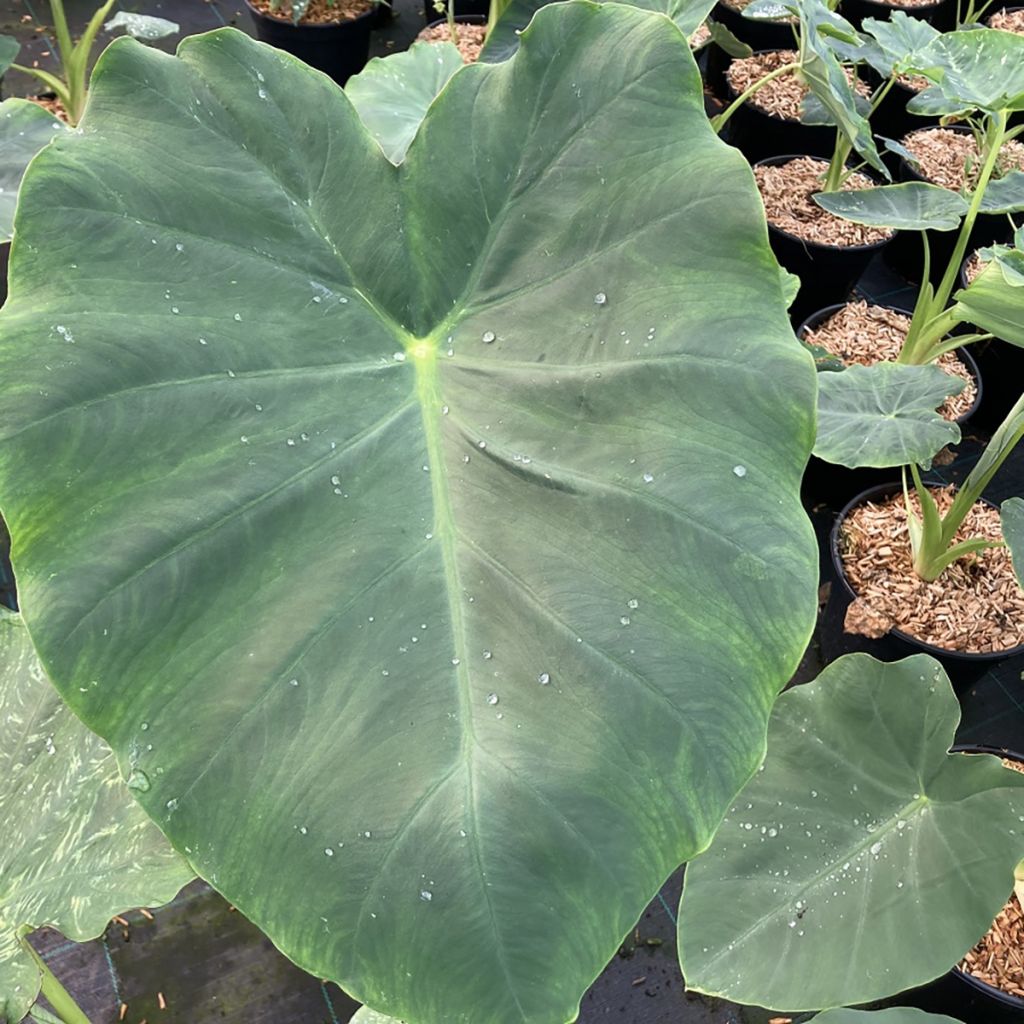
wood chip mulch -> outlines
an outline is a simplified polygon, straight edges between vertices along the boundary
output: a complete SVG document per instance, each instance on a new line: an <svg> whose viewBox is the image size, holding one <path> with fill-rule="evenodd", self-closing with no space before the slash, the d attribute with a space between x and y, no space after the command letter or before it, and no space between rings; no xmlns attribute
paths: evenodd
<svg viewBox="0 0 1024 1024"><path fill-rule="evenodd" d="M331 24L351 20L371 10L374 5L370 0L310 0L307 9L298 24ZM264 14L291 22L291 0L251 0L254 7Z"/></svg>
<svg viewBox="0 0 1024 1024"><path fill-rule="evenodd" d="M897 77L897 82L905 88L917 94L935 84L933 81L922 75L911 75L905 74Z"/></svg>
<svg viewBox="0 0 1024 1024"><path fill-rule="evenodd" d="M1024 644L1024 592L1017 582L1007 547L989 549L957 560L934 582L924 582L913 572L905 506L902 492L890 498L860 506L848 515L841 530L840 547L844 572L857 598L850 607L855 621L847 620L847 632L855 632L856 618L868 608L888 625L929 644L949 650L971 653L999 652ZM977 503L967 516L955 538L956 542L976 536L1002 540L999 509ZM952 486L930 490L942 514L949 508L955 494ZM916 495L911 493L911 505L920 513ZM882 635L864 630L864 635Z"/></svg>
<svg viewBox="0 0 1024 1024"><path fill-rule="evenodd" d="M921 175L930 182L961 192L974 185L981 171L981 158L972 132L960 132L945 128L927 128L910 133L901 141L919 162ZM1012 140L1004 144L997 161L994 177L999 177L1014 169L1024 170L1024 144L1017 140Z"/></svg>
<svg viewBox="0 0 1024 1024"><path fill-rule="evenodd" d="M817 328L806 332L805 340L822 347L848 365L855 364L870 366L885 361L895 361L904 341L911 322L910 316L861 300L848 303ZM946 419L955 420L969 411L977 396L977 385L966 365L952 352L942 354L936 364L946 372L967 381L964 390L944 402L939 411Z"/></svg>
<svg viewBox="0 0 1024 1024"><path fill-rule="evenodd" d="M1010 899L985 936L964 958L958 966L960 970L991 986L1011 995L1024 998L1024 914L1015 894Z"/></svg>
<svg viewBox="0 0 1024 1024"><path fill-rule="evenodd" d="M710 30L706 23L702 23L691 35L688 40L691 50L697 50L708 43L711 37Z"/></svg>
<svg viewBox="0 0 1024 1024"><path fill-rule="evenodd" d="M66 123L70 123L66 109L60 99L55 96L37 96L33 97L28 97L30 101L40 106L61 120Z"/></svg>
<svg viewBox="0 0 1024 1024"><path fill-rule="evenodd" d="M966 279L968 284L973 283L987 264L987 261L983 261L979 252L975 251L968 259L964 271Z"/></svg>
<svg viewBox="0 0 1024 1024"><path fill-rule="evenodd" d="M989 27L1018 34L1024 34L1024 8L1015 10L1008 10L1004 9L991 16L988 20Z"/></svg>
<svg viewBox="0 0 1024 1024"><path fill-rule="evenodd" d="M477 62L486 38L486 25L456 23L457 46L465 65ZM447 22L423 29L416 38L420 40L433 43L451 42L451 34Z"/></svg>
<svg viewBox="0 0 1024 1024"><path fill-rule="evenodd" d="M830 214L812 201L811 195L822 190L824 177L828 167L827 162L814 157L801 157L783 164L762 165L754 167L754 173L769 222L778 229L807 241L836 246L856 246L876 243L891 237L893 231L855 224ZM858 172L850 176L844 188L871 188L875 183L865 175Z"/></svg>
<svg viewBox="0 0 1024 1024"><path fill-rule="evenodd" d="M763 86L748 102L769 115L786 121L799 121L801 105L809 92L807 85L794 73L780 76ZM798 59L798 52L791 50L775 50L731 61L726 73L727 81L735 96L742 94L745 90L771 72ZM853 71L847 70L847 77L857 92L866 97L869 93L868 85L854 76Z"/></svg>

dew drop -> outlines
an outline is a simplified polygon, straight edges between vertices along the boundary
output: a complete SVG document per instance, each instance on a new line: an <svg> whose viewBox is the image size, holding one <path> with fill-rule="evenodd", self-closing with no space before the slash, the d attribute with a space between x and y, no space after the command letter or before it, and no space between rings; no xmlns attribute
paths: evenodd
<svg viewBox="0 0 1024 1024"><path fill-rule="evenodd" d="M482 336L482 343L489 344L494 342L496 338L495 332L491 331L485 331Z"/></svg>
<svg viewBox="0 0 1024 1024"><path fill-rule="evenodd" d="M486 704L493 706L499 704L499 696L495 693L489 693L486 698Z"/></svg>
<svg viewBox="0 0 1024 1024"><path fill-rule="evenodd" d="M421 900L425 902L429 902L433 899L433 895L431 891L427 890L421 890L419 895Z"/></svg>
<svg viewBox="0 0 1024 1024"><path fill-rule="evenodd" d="M543 671L538 677L538 683L541 685L549 685L551 681L551 677L549 673Z"/></svg>
<svg viewBox="0 0 1024 1024"><path fill-rule="evenodd" d="M151 787L151 782L147 774L140 769L134 768L131 772L128 778L127 783L128 788L138 792L148 792Z"/></svg>
<svg viewBox="0 0 1024 1024"><path fill-rule="evenodd" d="M741 465L737 465L733 467L733 472L736 477L741 478L745 477L747 474L747 470L745 466Z"/></svg>
<svg viewBox="0 0 1024 1024"><path fill-rule="evenodd" d="M594 303L599 306L604 306L607 302L607 297L606 293L602 292L597 292L594 297Z"/></svg>
<svg viewBox="0 0 1024 1024"><path fill-rule="evenodd" d="M654 475L648 472L643 473L643 481L648 484L654 481Z"/></svg>

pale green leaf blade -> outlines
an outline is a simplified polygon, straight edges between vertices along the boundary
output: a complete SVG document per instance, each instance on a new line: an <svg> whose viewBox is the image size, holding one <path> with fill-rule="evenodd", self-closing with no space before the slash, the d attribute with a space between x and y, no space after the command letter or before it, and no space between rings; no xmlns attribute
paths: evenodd
<svg viewBox="0 0 1024 1024"><path fill-rule="evenodd" d="M991 180L986 188L979 208L981 212L997 214L1002 213L1014 213L1024 210L1024 172L1017 170L1013 170L1002 177Z"/></svg>
<svg viewBox="0 0 1024 1024"><path fill-rule="evenodd" d="M895 10L886 21L872 18L864 18L861 29L877 44L878 51L867 51L876 59L871 60L872 66L885 78L901 73L913 63L915 55L940 35L939 31L926 21L910 16L903 11Z"/></svg>
<svg viewBox="0 0 1024 1024"><path fill-rule="evenodd" d="M866 1002L920 985L946 972L988 929L1012 890L1014 868L1024 852L1024 777L989 755L948 754L959 718L959 704L939 663L922 654L889 665L856 653L830 664L813 683L788 690L778 701L769 728L769 757L727 816L710 850L688 866L679 922L681 962L689 986L740 1001L788 1011Z"/></svg>
<svg viewBox="0 0 1024 1024"><path fill-rule="evenodd" d="M935 1014L909 1007L894 1007L888 1009L873 1011L864 1011L846 1008L832 1009L816 1015L812 1020L818 1024L961 1024L957 1019L941 1014Z"/></svg>
<svg viewBox="0 0 1024 1024"><path fill-rule="evenodd" d="M518 48L521 35L537 12L553 0L512 0L495 25L490 28L485 45L480 56L481 61L491 63L503 62L512 56ZM715 0L628 0L628 5L643 10L663 14L670 18L687 39L705 21L715 4Z"/></svg>
<svg viewBox="0 0 1024 1024"><path fill-rule="evenodd" d="M26 168L31 159L60 132L66 129L64 123L37 104L23 99L11 98L0 103L0 242L10 240L20 184Z"/></svg>
<svg viewBox="0 0 1024 1024"><path fill-rule="evenodd" d="M803 652L814 620L818 555L797 491L813 438L814 367L794 340L750 167L711 132L687 39L667 19L615 4L567 3L540 11L511 62L460 70L432 105L401 166L390 164L340 89L285 55L229 30L186 39L173 59L127 40L113 43L97 66L84 128L42 154L24 184L0 352L0 482L25 612L45 662L70 703L132 765L143 804L204 875L299 964L386 1014L427 1024L467 1017L480 1024L572 1018L582 995L673 867L708 843L726 806L760 760L769 707Z"/></svg>
<svg viewBox="0 0 1024 1024"><path fill-rule="evenodd" d="M819 206L835 215L859 224L911 231L937 230L950 231L957 229L968 208L967 201L960 195L948 189L922 182L907 182L873 188L816 194L812 197Z"/></svg>
<svg viewBox="0 0 1024 1024"><path fill-rule="evenodd" d="M0 613L0 720L4 734L0 746L0 818L5 826L0 848L0 1018L18 1022L28 1011L39 991L39 969L17 939L20 927L52 926L72 940L83 941L100 935L113 915L138 906L154 906L169 901L194 875L137 804L120 777L115 758L104 742L80 723L60 699L43 672L21 617L2 609Z"/></svg>
<svg viewBox="0 0 1024 1024"><path fill-rule="evenodd" d="M960 430L957 424L942 417L936 410L948 397L960 393L965 381L946 373L934 365L914 366L885 362L869 367L854 365L838 373L825 373L819 377L819 408L818 431L814 453L826 461L851 468L870 467L891 467L929 462L942 447L960 442Z"/></svg>
<svg viewBox="0 0 1024 1024"><path fill-rule="evenodd" d="M179 24L164 18L123 11L118 11L113 18L107 21L104 26L107 33L122 29L130 36L143 41L152 42L174 34L180 31Z"/></svg>
<svg viewBox="0 0 1024 1024"><path fill-rule="evenodd" d="M409 50L382 58L373 58L361 72L348 81L345 91L370 133L378 142L389 160L396 165L401 163L430 105L453 74L464 65L461 56L454 44L417 42Z"/></svg>
<svg viewBox="0 0 1024 1024"><path fill-rule="evenodd" d="M916 97L908 106L908 110L922 113L935 111L937 107L947 114L964 110L980 110L989 112L1024 109L1024 37L1014 33L982 27L943 33L918 52L910 62L909 72L925 74L937 81L937 85ZM935 94L936 99L926 111L928 94Z"/></svg>
<svg viewBox="0 0 1024 1024"><path fill-rule="evenodd" d="M1009 548L1016 576L1022 587L1024 587L1024 499L1016 496L1003 502L1000 508L1001 525L1004 540Z"/></svg>
<svg viewBox="0 0 1024 1024"><path fill-rule="evenodd" d="M1024 253L1015 250L994 253L991 260L969 285L955 294L955 311L958 318L975 325L982 331L991 333L996 337L1019 346L1024 346Z"/></svg>

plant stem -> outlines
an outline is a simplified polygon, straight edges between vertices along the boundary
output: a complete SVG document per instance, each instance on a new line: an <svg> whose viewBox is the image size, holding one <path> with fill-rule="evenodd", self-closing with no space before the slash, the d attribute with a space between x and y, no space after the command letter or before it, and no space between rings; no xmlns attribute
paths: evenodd
<svg viewBox="0 0 1024 1024"><path fill-rule="evenodd" d="M750 86L741 94L721 113L711 119L711 124L716 133L720 133L722 129L735 111L745 102L766 84L786 73L796 71L800 66L799 62L784 65L767 74Z"/></svg>
<svg viewBox="0 0 1024 1024"><path fill-rule="evenodd" d="M44 960L29 943L24 933L19 936L21 944L35 962L41 976L41 991L59 1018L66 1024L93 1024L54 975Z"/></svg>

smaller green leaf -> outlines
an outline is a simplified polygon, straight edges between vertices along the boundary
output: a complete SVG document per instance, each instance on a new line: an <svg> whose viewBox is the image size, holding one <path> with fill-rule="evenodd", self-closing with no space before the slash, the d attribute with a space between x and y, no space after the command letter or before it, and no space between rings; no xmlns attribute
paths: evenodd
<svg viewBox="0 0 1024 1024"><path fill-rule="evenodd" d="M710 36L710 40L714 42L731 57L741 59L751 56L753 52L752 48L746 43L740 40L724 25L709 18L706 23Z"/></svg>
<svg viewBox="0 0 1024 1024"><path fill-rule="evenodd" d="M998 214L1019 212L1024 210L1024 172L1014 169L1002 177L991 180L984 193L980 208L981 212Z"/></svg>
<svg viewBox="0 0 1024 1024"><path fill-rule="evenodd" d="M972 28L945 33L937 37L913 57L906 71L916 74L924 74L937 81L937 86L920 94L907 106L914 113L936 113L932 102L943 107L941 113L952 113L964 110L979 110L989 112L1024 109L1024 36L988 28ZM931 94L942 96L940 102Z"/></svg>
<svg viewBox="0 0 1024 1024"><path fill-rule="evenodd" d="M1003 536L1010 551L1015 573L1021 586L1024 587L1024 499L1016 496L1003 502L1000 508L1001 523Z"/></svg>
<svg viewBox="0 0 1024 1024"><path fill-rule="evenodd" d="M754 0L742 10L742 15L750 20L761 21L776 21L799 14L799 9L797 5L775 0Z"/></svg>
<svg viewBox="0 0 1024 1024"><path fill-rule="evenodd" d="M792 688L779 698L770 722L767 759L726 816L710 849L687 866L678 930L681 963L689 988L787 1012L871 1001L920 985L944 973L984 935L1012 891L1014 871L1024 849L1024 775L1006 769L997 756L949 753L960 717L958 701L939 662L922 654L889 664L857 653L834 661L811 683Z"/></svg>
<svg viewBox="0 0 1024 1024"><path fill-rule="evenodd" d="M909 113L920 116L935 118L961 116L970 112L974 108L949 99L937 85L919 92L910 99L906 108Z"/></svg>
<svg viewBox="0 0 1024 1024"><path fill-rule="evenodd" d="M945 1015L928 1013L919 1009L907 1007L896 1007L877 1011L866 1011L844 1008L828 1010L813 1017L814 1024L962 1024L955 1019Z"/></svg>
<svg viewBox="0 0 1024 1024"><path fill-rule="evenodd" d="M20 50L20 43L14 37L6 35L0 35L0 76L2 76L15 60Z"/></svg>
<svg viewBox="0 0 1024 1024"><path fill-rule="evenodd" d="M952 231L958 228L968 209L968 202L957 193L939 186L921 182L908 182L871 188L816 194L812 197L817 204L834 215L859 224L910 231Z"/></svg>
<svg viewBox="0 0 1024 1024"><path fill-rule="evenodd" d="M30 161L56 134L66 129L64 123L37 104L23 99L11 98L0 103L0 242L10 240L13 230L13 222L21 180Z"/></svg>
<svg viewBox="0 0 1024 1024"><path fill-rule="evenodd" d="M127 35L139 40L149 42L161 39L180 31L180 26L176 23L163 18L123 11L118 11L113 18L105 23L104 27L107 32L112 32L118 29L124 29Z"/></svg>
<svg viewBox="0 0 1024 1024"><path fill-rule="evenodd" d="M361 72L348 81L345 91L366 127L378 142L389 160L396 165L401 163L429 107L454 73L463 67L463 61L457 48L450 42L439 43L417 42L407 51L372 59Z"/></svg>
<svg viewBox="0 0 1024 1024"><path fill-rule="evenodd" d="M872 467L892 467L930 461L943 446L960 442L960 427L935 412L947 397L963 390L964 380L945 373L934 365L915 366L892 363L881 363L868 367L855 365L839 373L826 373L819 377L819 419L814 454L826 461L851 468Z"/></svg>
<svg viewBox="0 0 1024 1024"><path fill-rule="evenodd" d="M915 170L920 170L920 163L917 157L905 146L899 141L887 138L883 136L878 136L886 150L900 157L905 161Z"/></svg>
<svg viewBox="0 0 1024 1024"><path fill-rule="evenodd" d="M968 286L955 294L954 315L961 321L972 323L982 330L1010 343L1024 347L1024 294L1019 289L1024 286L1024 254L1018 250L993 251L994 258Z"/></svg>
<svg viewBox="0 0 1024 1024"><path fill-rule="evenodd" d="M913 62L915 55L940 35L939 31L923 20L911 17L902 11L894 11L890 19L885 21L869 18L863 20L862 29L876 44L876 48L865 48L866 58L884 78L903 73Z"/></svg>

